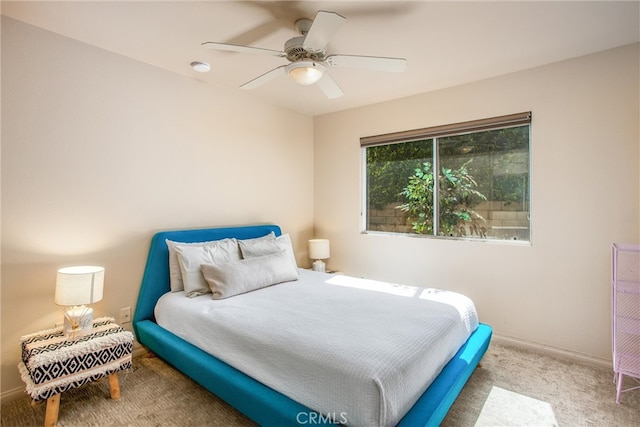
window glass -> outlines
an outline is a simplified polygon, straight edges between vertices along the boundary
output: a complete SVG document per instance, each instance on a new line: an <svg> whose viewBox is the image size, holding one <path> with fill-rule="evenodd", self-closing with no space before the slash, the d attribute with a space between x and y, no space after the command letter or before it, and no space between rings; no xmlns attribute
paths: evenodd
<svg viewBox="0 0 640 427"><path fill-rule="evenodd" d="M529 147L529 124L513 126L385 144L364 146L366 175L365 231L374 231L417 234L461 239L530 240Z"/></svg>

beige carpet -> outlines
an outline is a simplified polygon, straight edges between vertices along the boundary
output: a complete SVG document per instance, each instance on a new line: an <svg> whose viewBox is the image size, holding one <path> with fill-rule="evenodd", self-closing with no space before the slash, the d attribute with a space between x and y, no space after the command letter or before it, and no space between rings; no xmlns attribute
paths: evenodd
<svg viewBox="0 0 640 427"><path fill-rule="evenodd" d="M625 393L621 404L615 404L615 391L611 369L582 364L493 342L483 361L482 366L475 371L443 423L443 427L488 426L640 426L640 390ZM62 394L58 426L253 426L252 422L157 358L135 358L132 372L120 375L122 398L116 402L109 399L109 387L105 380ZM41 426L44 420L45 404L32 406L27 395L21 399L1 406L1 426Z"/></svg>
<svg viewBox="0 0 640 427"><path fill-rule="evenodd" d="M588 364L582 364L563 358L559 358L506 345L501 345L494 342L476 370L454 404L443 424L443 427L472 426L592 426L630 427L640 426L640 390L623 393L622 404L616 404L612 369ZM625 384L632 386L634 379L626 379Z"/></svg>

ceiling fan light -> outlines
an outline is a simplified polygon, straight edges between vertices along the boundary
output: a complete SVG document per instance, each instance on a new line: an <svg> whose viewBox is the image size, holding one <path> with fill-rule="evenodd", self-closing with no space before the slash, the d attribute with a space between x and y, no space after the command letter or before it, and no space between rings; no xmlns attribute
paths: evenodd
<svg viewBox="0 0 640 427"><path fill-rule="evenodd" d="M287 68L287 74L297 83L303 85L309 85L317 82L322 76L325 68L321 65L311 61L302 61L290 64Z"/></svg>

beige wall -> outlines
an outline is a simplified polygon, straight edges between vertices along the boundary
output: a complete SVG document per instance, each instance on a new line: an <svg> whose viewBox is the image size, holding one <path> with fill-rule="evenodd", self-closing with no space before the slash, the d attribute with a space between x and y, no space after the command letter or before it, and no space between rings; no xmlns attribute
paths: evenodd
<svg viewBox="0 0 640 427"><path fill-rule="evenodd" d="M475 300L482 321L491 325L498 334L603 359L610 359L610 246L612 242L640 242L639 111L639 48L638 44L453 88L318 117L314 121L315 207L315 236L331 239L331 256L327 266L353 275L449 289L465 293ZM532 245L463 242L387 235L361 234L361 162L360 137L496 116L532 110L531 168L532 186Z"/></svg>
<svg viewBox="0 0 640 427"><path fill-rule="evenodd" d="M2 17L2 335L2 389L3 395L22 386L17 369L20 335L51 327L63 318L54 303L55 272L59 267L77 264L96 264L106 266L104 300L94 306L97 315L119 316L120 307L134 307L151 236L156 230L205 226L274 222L291 234L301 264L306 262L306 240L311 237L313 213L312 183L313 129L312 118L258 102L249 95L224 90L153 67Z"/></svg>

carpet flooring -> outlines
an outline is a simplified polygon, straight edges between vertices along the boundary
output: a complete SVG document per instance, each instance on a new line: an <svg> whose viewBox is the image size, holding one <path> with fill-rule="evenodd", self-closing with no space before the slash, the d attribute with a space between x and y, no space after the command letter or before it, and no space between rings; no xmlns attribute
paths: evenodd
<svg viewBox="0 0 640 427"><path fill-rule="evenodd" d="M623 393L622 404L616 404L612 370L605 367L589 365L493 341L479 368L475 371L443 422L442 427L504 426L585 426L640 427L640 390ZM158 358L142 356L134 359L134 368L129 372L120 374L122 398L115 401L110 400L108 382L104 380L64 393L61 399L58 426L142 426L251 426L255 424ZM46 405L42 403L32 406L30 398L26 397L1 405L1 426L43 426ZM626 378L625 385L631 386L634 380Z"/></svg>

